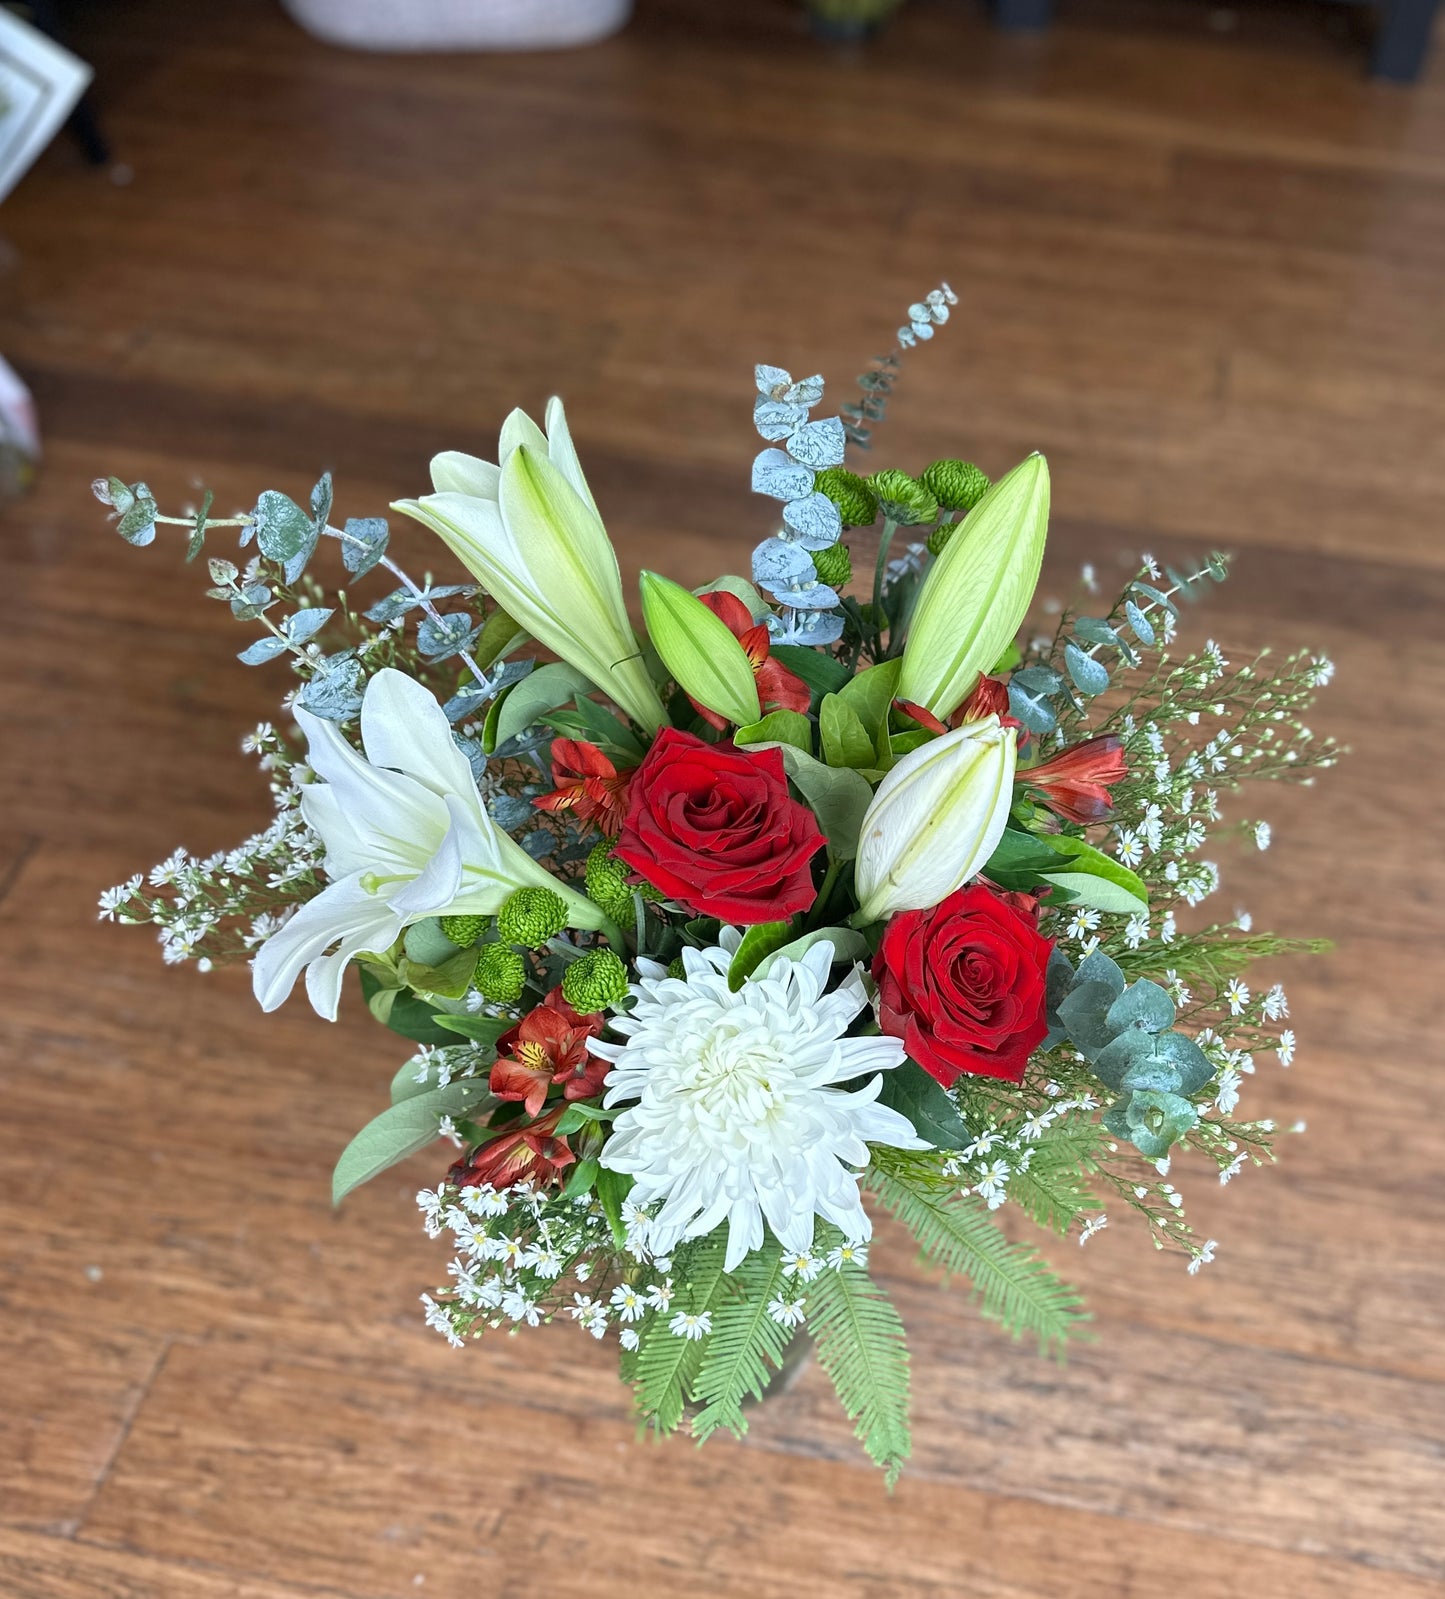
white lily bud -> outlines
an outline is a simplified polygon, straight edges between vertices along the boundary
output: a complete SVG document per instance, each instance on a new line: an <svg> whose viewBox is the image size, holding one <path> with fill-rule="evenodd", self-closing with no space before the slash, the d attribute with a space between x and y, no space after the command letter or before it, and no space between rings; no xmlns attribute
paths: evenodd
<svg viewBox="0 0 1445 1599"><path fill-rule="evenodd" d="M898 911L930 909L952 894L980 870L992 854L1004 830L1012 799L1018 734L993 715L942 736L909 753L885 775L864 816L857 854L856 881L860 910L855 920L859 925L886 919Z"/></svg>

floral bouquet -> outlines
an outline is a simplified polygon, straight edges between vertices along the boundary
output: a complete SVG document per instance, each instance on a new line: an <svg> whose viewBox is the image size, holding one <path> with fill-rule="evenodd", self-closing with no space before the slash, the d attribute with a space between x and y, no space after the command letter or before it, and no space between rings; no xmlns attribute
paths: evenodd
<svg viewBox="0 0 1445 1599"><path fill-rule="evenodd" d="M843 464L882 417L906 350L946 321L955 297L945 285L922 300L841 415L815 419L824 382L758 366L752 487L781 510L750 568L695 592L644 571L639 634L560 403L504 422L495 463L455 452L434 458L431 493L391 508L433 532L471 575L464 584L413 581L388 554L388 522L370 515L334 524L329 476L304 505L268 489L245 515L162 515L145 484L95 484L131 544L179 524L194 558L215 530L238 529L243 560L210 559L211 596L261 633L239 659L290 665L289 731L262 724L245 742L269 773L277 814L265 832L206 860L180 852L103 896L103 916L158 927L167 961L250 961L258 1002L276 1009L302 975L313 1008L334 1020L349 976L375 1020L414 1044L381 1110L339 1157L335 1198L442 1136L457 1156L419 1200L429 1235L450 1234L456 1254L425 1315L451 1342L565 1316L597 1339L614 1335L642 1417L659 1431L740 1432L804 1327L866 1450L893 1478L910 1451L904 1328L867 1266L872 1211L886 1211L1008 1331L1059 1349L1085 1320L1077 1294L993 1218L1009 1202L1046 1229L1088 1240L1116 1202L1144 1213L1156 1247L1182 1251L1193 1273L1217 1247L1191 1233L1170 1164L1185 1153L1221 1180L1270 1158L1275 1124L1237 1116L1241 1085L1265 1049L1291 1063L1285 993L1246 980L1256 958L1313 946L1182 915L1218 887L1217 867L1197 855L1221 821L1219 793L1245 777L1307 780L1337 754L1300 722L1332 666L1307 654L1231 667L1216 646L1170 655L1182 604L1227 574L1221 555L1176 572L1147 557L1115 603L1018 641L1039 581L1050 500L1046 461L1035 454L995 481L959 458L859 475ZM308 563L331 540L353 584L387 572L390 590L362 606L349 587L329 598ZM871 582L855 586L846 536L879 525ZM1267 822L1233 825L1264 849Z"/></svg>

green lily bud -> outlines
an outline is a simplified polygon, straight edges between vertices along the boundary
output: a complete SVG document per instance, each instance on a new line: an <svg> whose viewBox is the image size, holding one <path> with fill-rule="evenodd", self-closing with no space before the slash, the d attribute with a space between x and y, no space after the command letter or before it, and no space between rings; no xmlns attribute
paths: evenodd
<svg viewBox="0 0 1445 1599"><path fill-rule="evenodd" d="M898 469L885 469L871 475L866 482L877 497L880 510L887 519L899 525L920 525L937 520L939 506L933 492L917 479Z"/></svg>
<svg viewBox="0 0 1445 1599"><path fill-rule="evenodd" d="M878 499L864 478L842 467L823 469L816 474L813 488L832 501L838 509L843 525L850 527L870 527L877 518Z"/></svg>
<svg viewBox="0 0 1445 1599"><path fill-rule="evenodd" d="M924 577L904 653L897 694L945 720L972 691L980 675L998 661L1021 626L1038 582L1047 528L1050 488L1045 458L1035 453L992 486L968 517L966 537L950 539Z"/></svg>
<svg viewBox="0 0 1445 1599"><path fill-rule="evenodd" d="M949 510L971 511L990 487L990 479L973 463L951 459L934 461L922 474L922 481L935 496L940 506Z"/></svg>
<svg viewBox="0 0 1445 1599"><path fill-rule="evenodd" d="M645 622L654 647L679 686L696 702L740 727L758 721L762 715L753 666L741 645L723 621L684 587L647 570L639 578Z"/></svg>
<svg viewBox="0 0 1445 1599"><path fill-rule="evenodd" d="M852 578L852 567L850 553L846 546L836 543L812 554L812 560L819 582L836 589L842 589Z"/></svg>
<svg viewBox="0 0 1445 1599"><path fill-rule="evenodd" d="M584 1015L602 1011L624 998L628 992L629 982L626 967L611 949L596 949L574 961L565 970L562 981L563 997L577 1012Z"/></svg>
<svg viewBox="0 0 1445 1599"><path fill-rule="evenodd" d="M474 985L489 1002L508 1005L520 998L525 984L526 968L523 955L506 943L490 943L480 948L472 981Z"/></svg>
<svg viewBox="0 0 1445 1599"><path fill-rule="evenodd" d="M460 948L465 949L476 943L486 929L488 918L478 915L458 915L440 917L440 928L444 936Z"/></svg>
<svg viewBox="0 0 1445 1599"><path fill-rule="evenodd" d="M544 887L526 887L514 891L503 904L497 916L498 934L507 943L529 949L539 948L556 935L567 925L567 907L559 895Z"/></svg>

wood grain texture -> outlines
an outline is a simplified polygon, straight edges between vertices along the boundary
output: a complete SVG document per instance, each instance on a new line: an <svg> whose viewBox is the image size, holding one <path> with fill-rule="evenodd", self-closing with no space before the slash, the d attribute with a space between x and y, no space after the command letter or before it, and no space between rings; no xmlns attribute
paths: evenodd
<svg viewBox="0 0 1445 1599"><path fill-rule="evenodd" d="M1445 1101L1437 1016L1445 866L1437 846L1445 495L1445 76L1407 94L1358 81L1353 50L1307 11L1252 9L1221 39L1200 9L1103 0L1036 39L999 37L963 6L915 0L866 57L820 51L782 0L642 0L634 27L599 49L550 57L381 59L324 50L263 0L201 6L75 7L127 185L88 172L62 141L5 206L0 346L31 380L46 422L48 465L34 496L0 520L6 626L0 633L0 1594L17 1599L392 1599L420 1593L655 1595L1154 1599L1422 1599L1445 1583L1445 1294L1440 1267ZM1341 667L1317 719L1355 752L1315 790L1247 794L1230 813L1270 819L1278 842L1264 857L1223 848L1224 901L1285 932L1334 937L1330 957L1285 964L1301 1057L1248 1084L1258 1113L1309 1124L1273 1173L1177 1174L1197 1222L1224 1243L1210 1271L1190 1279L1122 1217L1088 1247L1050 1246L1091 1298L1099 1338L1061 1370L998 1338L924 1277L891 1227L873 1257L909 1324L915 1355L916 1463L891 1499L862 1461L816 1369L737 1443L640 1445L608 1351L561 1326L455 1353L418 1325L416 1298L445 1264L417 1228L410 1196L439 1166L425 1153L331 1211L329 1166L384 1093L399 1047L354 1013L332 1028L297 1003L262 1018L241 974L164 970L147 935L96 925L95 893L173 848L218 849L266 821L265 783L238 755L240 732L273 711L283 678L234 664L244 636L171 549L130 550L107 532L85 485L102 470L147 480L172 503L203 479L224 509L335 470L341 515L367 515L422 485L434 449L489 449L504 411L561 391L629 581L644 563L696 584L743 560L767 521L747 487L751 360L826 372L837 391L888 338L901 307L946 275L963 301L934 346L913 354L878 456L916 467L947 451L997 471L1036 446L1050 455L1057 509L1041 598L1067 599L1087 559L1107 586L1145 546L1172 560L1217 543L1240 552L1238 575L1189 626L1237 658L1264 645L1325 647ZM407 565L450 570L417 528L395 530Z"/></svg>

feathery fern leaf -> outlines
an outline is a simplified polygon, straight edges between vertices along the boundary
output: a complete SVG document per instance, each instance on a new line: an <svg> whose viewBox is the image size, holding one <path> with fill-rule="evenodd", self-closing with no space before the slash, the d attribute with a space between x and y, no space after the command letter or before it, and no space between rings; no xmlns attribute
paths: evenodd
<svg viewBox="0 0 1445 1599"><path fill-rule="evenodd" d="M654 1311L643 1325L635 1361L634 1382L639 1409L645 1420L663 1434L676 1430L681 1420L691 1384L701 1364L708 1339L694 1340L671 1333L670 1322L681 1310L697 1314L713 1310L725 1287L726 1230L721 1230L678 1253L676 1278L685 1286L669 1311Z"/></svg>
<svg viewBox="0 0 1445 1599"><path fill-rule="evenodd" d="M900 1162L886 1171L875 1162L867 1172L866 1183L882 1204L912 1232L928 1260L946 1273L967 1278L979 1296L981 1311L1018 1338L1029 1332L1037 1336L1041 1352L1064 1345L1070 1335L1078 1336L1088 1318L1077 1290L1057 1277L1030 1246L1011 1243L989 1216L981 1201L963 1195L935 1176L932 1181Z"/></svg>
<svg viewBox="0 0 1445 1599"><path fill-rule="evenodd" d="M1036 1224L1064 1235L1081 1212L1098 1206L1098 1198L1089 1185L1089 1174L1097 1169L1104 1135L1099 1123L1077 1119L1047 1130L1039 1142L1030 1146L1030 1159L1027 1168L1014 1167L1008 1180L1008 1196L1024 1208Z"/></svg>
<svg viewBox="0 0 1445 1599"><path fill-rule="evenodd" d="M722 1426L740 1437L747 1429L741 1406L746 1394L761 1399L770 1376L769 1365L778 1370L795 1330L778 1325L766 1309L782 1282L782 1246L770 1238L763 1248L748 1256L731 1277L729 1293L722 1299L713 1315L713 1327L691 1394L705 1406L692 1422L692 1433L700 1442Z"/></svg>
<svg viewBox="0 0 1445 1599"><path fill-rule="evenodd" d="M886 1293L860 1267L848 1266L838 1270L826 1269L808 1287L808 1323L815 1340L820 1364L826 1370L867 1454L885 1470L887 1484L892 1487L911 1451L909 1419L909 1359L903 1325Z"/></svg>

